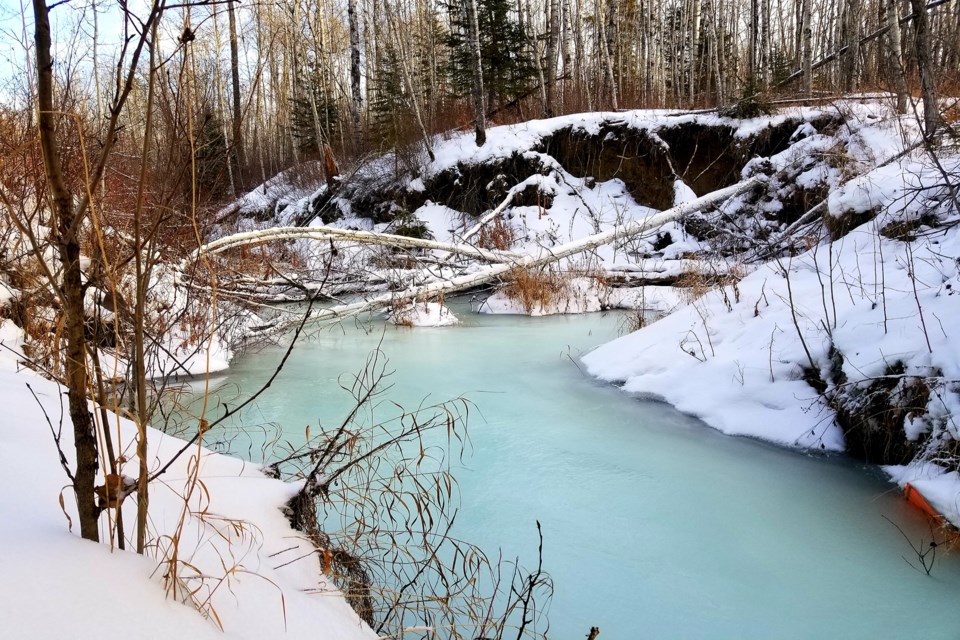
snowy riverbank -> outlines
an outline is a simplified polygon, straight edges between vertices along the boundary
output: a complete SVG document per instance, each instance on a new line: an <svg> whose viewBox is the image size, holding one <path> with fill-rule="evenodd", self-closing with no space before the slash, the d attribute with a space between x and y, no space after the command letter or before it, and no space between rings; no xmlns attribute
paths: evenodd
<svg viewBox="0 0 960 640"><path fill-rule="evenodd" d="M298 487L265 477L255 465L192 447L151 487L150 512L153 547L143 556L117 549L117 541L95 545L78 537L75 505L47 418L58 435L68 465L72 465L73 443L62 387L25 370L18 371L14 356L6 348L0 356L0 404L6 408L0 438L0 484L6 488L0 495L0 592L4 628L18 637L36 639L73 638L93 640L115 631L127 638L217 638L258 639L274 637L332 640L357 640L376 637L324 577L314 547L289 525L280 509ZM149 433L151 467L156 470L184 446L185 442L152 429ZM110 428L129 462L127 475L135 475L134 424L121 419ZM170 582L170 541L179 531L177 580ZM128 537L132 534L136 511L135 498L123 505ZM199 456L198 482L185 512L183 498ZM4 347L15 347L16 329L3 321Z"/></svg>

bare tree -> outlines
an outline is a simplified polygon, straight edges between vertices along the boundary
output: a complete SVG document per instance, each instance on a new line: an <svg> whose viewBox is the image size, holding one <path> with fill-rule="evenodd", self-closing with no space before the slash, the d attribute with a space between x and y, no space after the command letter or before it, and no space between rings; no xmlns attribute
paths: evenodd
<svg viewBox="0 0 960 640"><path fill-rule="evenodd" d="M61 132L57 126L59 115L55 106L50 9L43 0L34 0L37 98L39 135L50 198L50 206L56 232L54 240L61 269L60 283L50 282L60 296L64 319L65 355L64 364L70 416L73 423L76 454L76 467L73 480L82 537L98 542L98 509L95 498L95 479L99 464L94 423L87 406L87 394L91 384L87 368L88 341L85 332L84 297L86 287L81 267L80 231L89 212L92 192L88 189L78 194L72 191L63 173L61 158ZM88 184L98 184L114 146L121 113L133 87L138 65L150 31L162 13L164 0L154 0L137 36L123 43L117 67L114 91L102 147L94 160Z"/></svg>
<svg viewBox="0 0 960 640"><path fill-rule="evenodd" d="M884 0L885 15L889 28L886 32L887 54L889 75L894 85L896 96L896 108L898 113L902 114L906 113L909 95L905 75L902 52L902 42L900 25L895 0Z"/></svg>
<svg viewBox="0 0 960 640"><path fill-rule="evenodd" d="M802 43L802 59L801 64L803 73L804 89L804 94L807 98L812 97L813 88L812 43L812 21L811 6L812 0L802 0L801 17L800 23Z"/></svg>
<svg viewBox="0 0 960 640"><path fill-rule="evenodd" d="M933 136L941 122L937 94L934 66L931 51L929 20L927 12L927 3L923 0L910 0L910 4L913 10L914 41L924 110L924 134L928 139Z"/></svg>
<svg viewBox="0 0 960 640"><path fill-rule="evenodd" d="M475 124L475 140L477 146L483 146L486 141L486 131L484 97L484 88L479 29L479 19L477 5L477 0L467 0L467 6L470 42L471 46L471 59L473 82L472 93Z"/></svg>
<svg viewBox="0 0 960 640"><path fill-rule="evenodd" d="M235 188L238 195L243 186L242 178L245 161L243 146L242 125L242 114L240 90L240 73L237 28L234 1L227 1L229 32L231 71L232 107L232 157L235 179Z"/></svg>
<svg viewBox="0 0 960 640"><path fill-rule="evenodd" d="M549 28L546 52L546 75L545 79L546 103L546 115L552 117L555 113L555 102L557 75L557 53L560 36L560 0L549 0Z"/></svg>
<svg viewBox="0 0 960 640"><path fill-rule="evenodd" d="M361 59L358 23L356 13L356 0L348 0L347 10L350 46L351 105L350 110L353 127L353 134L355 151L359 153L362 139L361 118L360 114L362 107L361 78L360 63Z"/></svg>

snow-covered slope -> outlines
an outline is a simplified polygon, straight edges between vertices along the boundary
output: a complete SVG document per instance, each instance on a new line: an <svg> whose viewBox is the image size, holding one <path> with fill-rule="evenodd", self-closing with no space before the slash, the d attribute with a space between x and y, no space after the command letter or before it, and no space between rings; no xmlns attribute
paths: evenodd
<svg viewBox="0 0 960 640"><path fill-rule="evenodd" d="M401 169L390 155L368 163L323 204L344 217L333 224L387 230L391 216L420 225L441 242L469 241L526 256L554 251L572 242L649 218L653 213L738 181L755 178L760 186L648 234L601 246L536 273L504 274L502 289L479 308L485 312L541 314L590 311L619 305L677 311L668 317L587 356L588 369L600 378L622 383L626 391L657 395L725 432L761 438L792 447L848 452L884 464L918 463L896 477L900 479L959 467L960 460L941 445L958 439L960 359L952 319L957 317L957 184L960 179L958 152L945 144L935 160L920 143L920 129L914 117L897 115L881 100L842 100L826 107L786 109L774 115L740 121L714 115L650 111L580 114L489 129L487 144L478 148L467 133L433 139L434 159ZM428 268L409 267L417 261L368 261L380 282L395 289L483 269L483 265L434 253L419 254ZM379 224L356 217L377 210ZM360 259L360 249L343 252Z"/></svg>
<svg viewBox="0 0 960 640"><path fill-rule="evenodd" d="M960 163L949 149L936 163L919 151L865 173L831 194L826 223L838 238L812 233L806 252L762 264L736 284L715 289L650 326L602 346L583 358L588 370L600 378L622 384L624 391L658 396L724 432L755 437L790 446L832 450L856 447L857 453L871 460L879 443L894 457L914 457L907 467L889 467L897 482L925 483L936 506L960 525L960 485L955 474L946 471L958 461L944 454L943 443L960 439L960 335L956 321L960 314L960 216L941 170L957 179ZM861 222L870 219L844 235L840 221ZM870 153L889 156L891 150L876 143Z"/></svg>
<svg viewBox="0 0 960 640"><path fill-rule="evenodd" d="M324 578L314 548L289 526L280 509L297 487L265 477L255 465L194 448L151 485L150 508L152 546L145 557L110 546L103 515L100 545L78 538L74 501L46 418L62 436L61 445L69 461L72 457L72 437L62 387L16 368L15 357L5 349L0 354L0 404L5 410L0 430L0 603L0 636L7 638L56 639L66 638L91 639L120 635L125 638L232 638L258 640L277 637L328 640L358 640L376 637ZM171 458L185 443L151 429L149 433L151 465L154 469ZM164 584L171 567L160 560L170 555L169 539L177 530L182 516L176 598L164 594ZM110 428L126 451L128 475L135 475L134 426L124 419ZM199 456L199 483L185 515L181 498ZM5 346L16 347L18 330L5 320L0 331ZM124 503L127 536L131 537L135 520L135 497Z"/></svg>

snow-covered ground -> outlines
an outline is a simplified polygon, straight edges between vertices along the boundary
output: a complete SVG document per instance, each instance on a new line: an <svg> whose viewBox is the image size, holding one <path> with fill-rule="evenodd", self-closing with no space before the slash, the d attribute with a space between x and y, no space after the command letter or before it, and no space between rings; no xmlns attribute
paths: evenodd
<svg viewBox="0 0 960 640"><path fill-rule="evenodd" d="M418 327L434 327L455 326L461 322L448 307L440 303L432 302L413 302L391 312L388 320L393 324L401 326Z"/></svg>
<svg viewBox="0 0 960 640"><path fill-rule="evenodd" d="M64 413L66 401L61 386L18 368L15 355L5 348L0 353L0 400L5 412L0 438L0 565L1 637L51 639L62 638L95 639L118 633L127 638L159 639L164 638L298 638L348 640L376 637L325 578L314 547L290 527L280 509L298 487L265 477L255 465L193 447L151 486L150 507L151 547L143 557L110 543L107 531L107 515L102 516L101 535L105 542L98 545L79 539L75 506L47 418L58 433L69 465L73 455L72 430ZM151 468L156 469L182 448L185 442L151 429L149 433ZM122 419L109 427L125 453L128 475L136 475L134 424ZM176 597L164 593L171 567L162 560L170 555L170 540L179 531ZM7 319L0 326L4 346L17 349L20 331ZM191 468L199 464L198 483L186 511L181 496L188 490ZM134 497L123 504L127 536L132 537L136 501Z"/></svg>
<svg viewBox="0 0 960 640"><path fill-rule="evenodd" d="M892 478L901 483L912 482L953 522L960 525L960 482L956 474L926 459L937 455L940 441L960 439L960 337L955 320L960 314L960 231L956 203L951 199L938 166L918 152L853 179L830 195L828 215L839 219L854 213L874 212L876 217L836 240L811 238L811 247L803 253L763 264L736 284L712 290L656 323L601 347L583 358L589 372L605 380L617 382L627 392L657 396L728 434L752 436L788 446L843 451L845 439L830 405L805 379L811 367L827 388L827 396L883 378L893 378L894 398L904 386L920 381L930 390L923 410L905 417L904 437L923 441L919 458L907 467L889 467ZM948 155L939 162L953 176L959 175L957 157ZM879 155L890 150L873 148Z"/></svg>
<svg viewBox="0 0 960 640"><path fill-rule="evenodd" d="M740 138L795 117L803 119L786 151L746 163L742 177L765 175L764 192L740 195L708 214L717 233L696 238L682 222L671 222L650 235L600 247L560 266L564 288L545 303L526 305L505 290L494 294L478 310L490 313L580 313L615 307L659 311L666 316L585 356L589 373L622 386L625 392L658 396L725 433L759 438L792 447L842 452L847 444L830 398L889 378L897 395L914 383L926 387L925 406L904 418L904 437L920 443L915 461L886 468L894 482L914 484L936 508L960 526L960 477L940 454L942 441L960 439L960 348L955 319L960 316L960 213L943 177L960 175L958 155L949 151L935 163L921 151L907 152L918 136L915 122L891 117L881 104L844 104L845 124L836 131L818 131L810 122L826 109L800 109L742 122L711 115L679 115L658 111L578 115L489 129L487 145L478 149L466 134L435 140L436 159L402 180L410 191L424 190L430 178L459 167L523 154L547 169L508 188L508 197L534 188L549 204L505 206L498 221L513 253L544 251L650 217L657 211L637 203L623 180L596 181L570 172L550 156L531 150L545 137L565 128L595 134L612 121L648 132L682 123L730 126ZM0 591L5 629L30 629L29 637L98 637L115 628L132 637L324 638L349 640L374 636L324 578L314 548L289 526L279 509L298 487L267 478L253 465L197 449L182 457L153 487L150 512L154 545L146 557L81 540L68 529L74 507L44 411L57 429L62 417L62 388L17 367L15 352L21 347L22 332L8 319L0 323L0 400L9 409L0 436L0 480L7 489L0 497ZM228 367L235 339L257 320L249 313L208 343L201 330L207 313L198 307L197 316L168 328L154 373L194 373ZM441 262L442 252L423 251L429 269L408 268L397 254L378 255L374 264L357 245L337 240L339 263L367 274L360 282L331 282L332 291L382 291L389 286L476 272L484 266L477 261ZM320 190L282 174L229 210L239 214L241 231L303 220ZM832 235L811 225L800 227L804 244L794 255L770 261L759 257L762 241L779 242L791 227L776 217L798 190L831 192L822 209ZM456 242L476 221L447 206L428 200L409 214L439 242ZM396 311L393 322L414 326L447 326L459 322L442 303L420 301ZM179 316L192 305L163 271L151 307L156 313ZM179 535L178 593L193 593L187 606L163 594L171 572L163 562L173 535ZM178 439L150 430L151 466L157 469L184 445ZM338 227L390 232L392 226L355 215L348 199L340 199ZM110 428L131 461L135 431L132 424L122 419ZM395 181L385 159L368 164L358 173ZM182 496L198 456L200 484L185 511ZM649 286L690 275L705 276L700 287ZM103 296L91 290L90 309L104 319L111 312ZM674 205L698 195L680 179L673 186ZM0 307L18 294L0 279ZM130 535L136 500L129 500L124 517ZM64 426L61 447L71 456L72 433ZM747 258L731 255L731 246L747 248ZM242 217L273 209L273 218ZM820 381L826 391L821 395L809 381ZM91 623L103 609L103 627Z"/></svg>

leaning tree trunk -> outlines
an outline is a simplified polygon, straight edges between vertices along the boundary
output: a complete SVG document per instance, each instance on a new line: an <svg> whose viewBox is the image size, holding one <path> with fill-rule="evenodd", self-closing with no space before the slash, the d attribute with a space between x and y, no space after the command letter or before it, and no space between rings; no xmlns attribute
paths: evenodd
<svg viewBox="0 0 960 640"><path fill-rule="evenodd" d="M222 238L201 247L182 263L179 270L182 274L187 271L186 266L201 255L208 255L244 245L294 238L328 241L334 237L362 243L439 249L450 253L477 256L495 263L477 271L449 278L436 278L423 284L412 286L402 291L385 293L371 299L318 310L312 316L313 321L335 320L386 307L401 301L420 299L465 290L493 281L516 269L536 268L555 263L570 256L592 251L599 247L634 236L741 194L761 184L761 179L753 177L650 216L643 220L636 220L590 236L528 254L486 250L466 244L441 243L380 233L327 228L281 228L242 233ZM282 323L273 329L279 331L288 327Z"/></svg>
<svg viewBox="0 0 960 640"><path fill-rule="evenodd" d="M934 134L940 123L939 107L937 101L936 81L934 75L933 61L931 55L929 21L926 5L926 0L909 0L914 16L915 49L920 79L922 97L924 108L924 132L927 139Z"/></svg>
<svg viewBox="0 0 960 640"><path fill-rule="evenodd" d="M486 143L484 93L479 27L479 19L477 5L477 0L468 0L467 5L472 73L473 81L472 93L475 122L475 140L477 146L482 146Z"/></svg>
<svg viewBox="0 0 960 640"><path fill-rule="evenodd" d="M39 134L47 182L50 191L57 232L56 241L62 272L62 280L59 291L64 318L64 337L66 344L64 365L69 404L69 412L73 427L76 455L76 466L73 476L73 486L76 496L82 538L99 542L97 509L94 485L98 466L97 443L92 416L87 404L88 376L86 365L86 343L83 302L84 294L80 264L79 221L74 206L73 197L63 176L55 124L50 22L45 0L33 0L37 72L37 90Z"/></svg>

